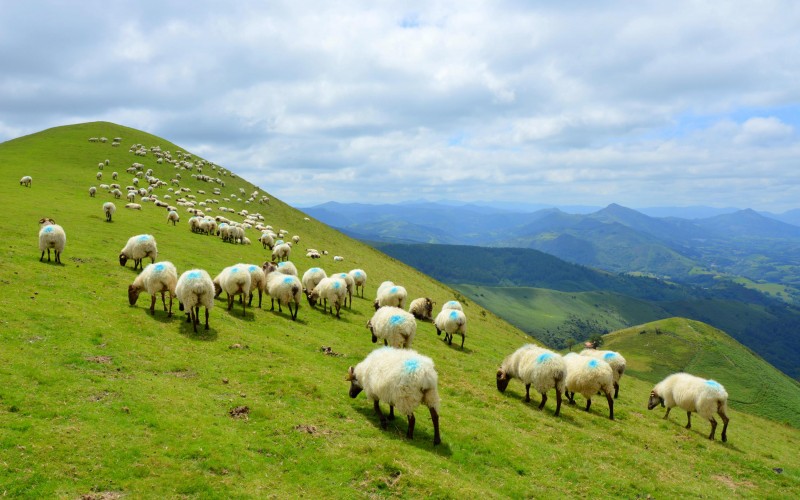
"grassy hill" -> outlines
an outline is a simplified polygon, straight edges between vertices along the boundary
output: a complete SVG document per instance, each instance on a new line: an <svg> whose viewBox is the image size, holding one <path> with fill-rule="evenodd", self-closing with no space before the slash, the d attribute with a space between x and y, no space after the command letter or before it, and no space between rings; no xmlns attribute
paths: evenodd
<svg viewBox="0 0 800 500"><path fill-rule="evenodd" d="M236 261L260 263L269 255L259 246L233 245L188 231L185 211L177 228L167 224L165 212L148 203L140 213L123 209L120 201L113 223L105 223L100 205L111 196L88 197L99 161L110 160L104 176L141 161L163 179L174 177L175 167L132 155L126 148L136 142L174 152L181 148L163 139L115 124L100 122L56 128L0 144L0 198L4 203L0 280L3 285L3 316L0 320L0 491L11 497L159 498L334 497L663 497L798 496L800 492L800 430L746 413L733 410L728 444L705 440L709 426L695 418L694 430L684 430L682 418L662 420L660 411L646 412L645 402L652 383L626 376L612 422L600 400L589 413L567 405L555 419L551 400L543 412L523 402L524 388L515 381L504 395L495 390L494 375L500 360L530 338L471 301L466 308L470 329L464 350L444 345L430 324L419 323L414 348L435 360L440 379L442 446L432 447L432 430L426 410L418 408L415 440L405 440L406 421L401 416L382 431L365 397L348 398L345 371L373 349L365 324L372 313L371 300L378 282L389 279L407 287L410 296L430 296L440 304L457 293L409 267L312 219L273 198L270 205L249 205L246 209L263 213L268 223L301 236L300 248L313 247L346 257L343 262L307 260L296 252L292 258L302 272L314 265L332 272L361 267L369 274L366 297L355 299L339 320L303 305L296 323L266 308L225 311L220 299L211 312L211 329L194 335L180 314L168 319L160 308L150 317L145 296L135 308L127 304L126 288L136 275L130 266L120 268L116 256L129 236L147 232L157 237L160 259L172 261L180 271L199 266L214 274ZM50 215L68 232L62 265L38 262L37 220ZM256 189L244 180L225 175L225 194ZM122 148L86 141L91 136L123 137ZM196 190L214 187L183 172L181 185ZM34 176L31 189L17 185L22 175ZM231 411L246 406L247 418L232 418ZM342 356L325 355L323 345ZM224 202L240 211L245 204Z"/></svg>

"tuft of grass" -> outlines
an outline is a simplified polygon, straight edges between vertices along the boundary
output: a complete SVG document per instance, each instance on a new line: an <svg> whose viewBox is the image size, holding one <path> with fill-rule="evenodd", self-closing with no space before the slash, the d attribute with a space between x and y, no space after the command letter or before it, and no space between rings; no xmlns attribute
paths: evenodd
<svg viewBox="0 0 800 500"><path fill-rule="evenodd" d="M344 374L374 348L365 325L373 311L371 302L377 283L389 279L408 288L410 298L427 295L440 304L456 296L453 290L368 247L348 238L273 198L269 206L227 202L225 206L262 212L267 223L301 236L300 249L291 256L302 272L316 265L331 273L362 267L369 275L365 298L355 298L339 320L302 304L297 322L269 308L225 311L222 297L211 311L210 330L194 334L180 313L169 319L159 305L151 317L146 293L135 307L128 306L126 289L137 273L117 263L118 252L132 234L149 233L157 238L160 260L171 260L181 271L198 266L213 274L236 262L260 263L270 255L258 245L238 246L189 232L186 211L179 226L166 225L166 212L146 203L142 212L126 211L121 201L112 223L105 223L101 207L110 197L105 191L90 199L98 161L111 160L104 172L119 171L123 187L131 180L121 173L133 162L143 163L162 179L172 178L175 168L129 154L128 147L137 142L175 152L182 149L166 140L112 123L98 122L56 128L0 144L0 197L5 203L0 270L4 293L0 340L0 489L7 496L46 497L106 496L243 498L248 497L542 497L546 496L663 497L797 496L800 492L800 460L796 452L800 434L795 428L733 410L728 444L706 441L703 421L688 431L676 417L666 421L644 409L651 382L627 375L611 422L598 400L590 414L567 405L556 419L550 401L543 411L523 402L524 388L515 381L503 395L495 389L494 373L502 358L531 338L470 300L465 309L469 328L464 350L445 345L430 324L419 322L414 348L434 359L440 376L442 445L434 448L428 412L419 408L414 441L405 440L406 419L400 416L383 431L364 397L349 399ZM68 232L62 265L38 261L37 220L50 215ZM345 256L344 262L306 260L301 249L311 247ZM257 189L243 179L226 177L224 194ZM213 187L182 172L182 185L195 191ZM91 136L123 137L122 146L87 142ZM30 190L17 185L22 175L34 176ZM343 356L325 355L323 346Z"/></svg>

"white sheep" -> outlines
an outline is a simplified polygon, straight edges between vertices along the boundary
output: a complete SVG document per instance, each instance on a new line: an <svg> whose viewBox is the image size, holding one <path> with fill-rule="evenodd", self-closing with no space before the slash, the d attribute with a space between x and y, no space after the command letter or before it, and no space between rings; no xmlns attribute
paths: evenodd
<svg viewBox="0 0 800 500"><path fill-rule="evenodd" d="M96 174L96 179L101 181L103 173L100 171L99 170Z"/></svg>
<svg viewBox="0 0 800 500"><path fill-rule="evenodd" d="M314 307L319 300L323 300L323 309L326 313L329 302L332 316L335 308L336 312L336 317L340 319L340 310L342 305L346 300L346 293L347 286L345 281L337 277L325 277L307 295L307 299L311 307Z"/></svg>
<svg viewBox="0 0 800 500"><path fill-rule="evenodd" d="M259 240L262 244L264 249L268 248L272 251L274 244L274 236L265 230L260 236Z"/></svg>
<svg viewBox="0 0 800 500"><path fill-rule="evenodd" d="M103 209L106 219L107 223L112 221L112 216L115 212L116 210L116 206L111 202L105 202L103 205Z"/></svg>
<svg viewBox="0 0 800 500"><path fill-rule="evenodd" d="M224 268L213 280L215 291L215 298L225 291L227 295L227 310L232 310L235 295L242 295L243 315L246 315L246 306L249 301L251 285L251 276L249 271L244 264L237 264Z"/></svg>
<svg viewBox="0 0 800 500"><path fill-rule="evenodd" d="M25 175L27 176L23 176L20 180L20 185L23 186L27 187L31 187L32 180L31 176Z"/></svg>
<svg viewBox="0 0 800 500"><path fill-rule="evenodd" d="M322 279L327 277L326 272L322 268L316 267L312 267L307 270L303 275L301 279L302 284L305 292L307 296L317 285Z"/></svg>
<svg viewBox="0 0 800 500"><path fill-rule="evenodd" d="M590 349L585 349L580 352L580 355L592 357L597 359L601 359L609 364L613 370L614 382L614 399L618 398L619 386L619 382L626 368L626 359L619 353L614 351Z"/></svg>
<svg viewBox="0 0 800 500"><path fill-rule="evenodd" d="M215 290L213 282L211 278L205 270L199 269L192 269L183 273L178 280L175 291L177 297L179 301L179 310L183 311L188 307L187 322L191 322L195 333L197 333L197 325L199 322L199 309L201 305L205 307L205 329L209 330L209 309L213 308Z"/></svg>
<svg viewBox="0 0 800 500"><path fill-rule="evenodd" d="M172 222L174 227L180 219L178 212L174 210L170 210L167 215L167 223Z"/></svg>
<svg viewBox="0 0 800 500"><path fill-rule="evenodd" d="M133 210L141 210L142 208L142 206L140 204L136 203L127 203L125 206L125 208Z"/></svg>
<svg viewBox="0 0 800 500"><path fill-rule="evenodd" d="M353 269L348 273L353 280L356 293L358 293L358 289L361 288L361 297L364 298L364 292L365 286L367 279L367 275L365 271L361 269Z"/></svg>
<svg viewBox="0 0 800 500"><path fill-rule="evenodd" d="M288 260L291 252L291 246L286 243L281 243L274 246L272 250L272 257L271 259L273 262L278 261L283 261Z"/></svg>
<svg viewBox="0 0 800 500"><path fill-rule="evenodd" d="M344 257L337 255L336 254L333 258L334 263L335 262L339 262L344 261Z"/></svg>
<svg viewBox="0 0 800 500"><path fill-rule="evenodd" d="M300 240L300 237L298 235L294 235L292 238L292 241L296 244L298 244Z"/></svg>
<svg viewBox="0 0 800 500"><path fill-rule="evenodd" d="M347 294L349 301L351 309L352 307L352 295L355 284L354 278L347 273L336 273L331 275L332 277L336 277L346 282L347 288ZM347 306L347 300L344 305Z"/></svg>
<svg viewBox="0 0 800 500"><path fill-rule="evenodd" d="M429 407L434 429L434 446L441 443L438 411L440 400L438 392L438 376L432 360L410 349L397 349L390 347L383 347L373 351L362 361L355 366L349 368L346 380L351 382L349 392L350 398L356 398L363 389L367 398L374 402L374 409L380 420L381 427L386 430L389 420L394 419L394 408L408 417L407 439L412 439L415 425L414 409L421 403ZM390 405L390 413L388 418L381 412L380 405L381 401Z"/></svg>
<svg viewBox="0 0 800 500"><path fill-rule="evenodd" d="M277 271L277 267L274 263L268 262L263 266L267 277L267 293L271 299L271 310L274 310L274 304L277 299L279 307L279 312L282 312L282 305L287 305L292 319L296 321L302 294L302 284L297 276L290 275L286 275ZM292 311L292 303L294 303L294 311Z"/></svg>
<svg viewBox="0 0 800 500"><path fill-rule="evenodd" d="M461 304L456 300L451 300L447 302L445 302L442 306L442 310L446 310L447 309L463 311L463 308Z"/></svg>
<svg viewBox="0 0 800 500"><path fill-rule="evenodd" d="M410 304L408 311L417 319L429 321L433 319L432 313L435 303L429 298L425 297L421 297L413 300Z"/></svg>
<svg viewBox="0 0 800 500"><path fill-rule="evenodd" d="M266 290L266 275L261 267L251 264L246 264L248 272L250 273L251 280L250 295L250 300L247 306L251 305L254 293L253 293L256 289L258 292L258 307L261 308L262 304L262 298L263 294Z"/></svg>
<svg viewBox="0 0 800 500"><path fill-rule="evenodd" d="M42 253L40 259L40 263L43 259L45 250L47 250L48 262L51 260L50 251L53 248L55 256L55 262L61 264L60 256L65 247L66 241L66 235L64 230L60 225L56 224L54 220L50 218L43 218L38 222L41 227L38 235L39 247Z"/></svg>
<svg viewBox="0 0 800 500"><path fill-rule="evenodd" d="M290 261L284 261L282 262L278 262L276 267L277 271L286 275L298 276L298 271L295 265Z"/></svg>
<svg viewBox="0 0 800 500"><path fill-rule="evenodd" d="M565 391L566 373L566 364L560 355L546 349L531 344L527 344L505 358L496 374L496 382L498 390L503 394L512 378L519 379L525 385L526 391L525 402L530 402L530 390L531 386L542 395L542 399L538 409L542 410L547 400L547 392L552 389L556 389L556 409L554 415L559 416L562 402L562 395Z"/></svg>
<svg viewBox="0 0 800 500"><path fill-rule="evenodd" d="M90 195L90 197L95 197L96 191L97 193L97 189L95 186L91 186L88 191Z"/></svg>
<svg viewBox="0 0 800 500"><path fill-rule="evenodd" d="M134 260L134 270L142 267L142 260L147 257L151 258L151 262L154 263L158 253L156 241L152 235L146 234L141 234L130 237L126 244L120 252L119 257L120 266L125 266L128 259Z"/></svg>
<svg viewBox="0 0 800 500"><path fill-rule="evenodd" d="M171 262L165 261L148 264L128 288L128 294L129 302L131 306L135 305L141 292L144 290L151 295L150 313L154 315L155 306L158 293L160 293L165 312L168 312L168 317L172 316L172 311L173 297L175 296L178 277L176 268ZM169 308L167 308L165 297L165 293L169 293Z"/></svg>
<svg viewBox="0 0 800 500"><path fill-rule="evenodd" d="M434 324L437 331L437 335L441 335L442 331L445 333L444 340L448 345L452 344L453 335L456 333L460 334L462 338L461 347L463 349L466 333L466 326L467 320L466 316L462 311L455 309L442 309L434 320Z"/></svg>
<svg viewBox="0 0 800 500"><path fill-rule="evenodd" d="M395 307L387 306L378 309L367 323L366 327L372 332L372 342L376 343L379 339L383 339L385 345L389 345L397 348L410 348L416 333L416 321L413 315L399 308Z"/></svg>
<svg viewBox="0 0 800 500"><path fill-rule="evenodd" d="M656 385L651 392L647 408L651 410L658 405L666 406L667 410L663 418L667 419L672 408L676 406L687 411L687 422L686 429L691 429L691 413L696 412L711 423L711 432L708 439L714 440L717 423L713 413L718 413L724 422L721 438L723 442L727 442L727 429L729 421L727 414L727 402L728 394L722 385L715 381L705 379L685 373L676 373L667 377Z"/></svg>
<svg viewBox="0 0 800 500"><path fill-rule="evenodd" d="M392 306L402 308L404 308L404 304L407 297L407 292L404 287L396 285L389 281L387 281L382 283L377 292L377 297L374 302L374 306L375 310L384 306Z"/></svg>
<svg viewBox="0 0 800 500"><path fill-rule="evenodd" d="M609 419L614 420L613 383L613 371L608 363L602 360L579 355L571 352L563 357L567 367L566 388L570 404L575 404L574 397L576 392L582 394L587 401L585 410L589 412L591 404L591 397L599 392L604 392L609 406Z"/></svg>

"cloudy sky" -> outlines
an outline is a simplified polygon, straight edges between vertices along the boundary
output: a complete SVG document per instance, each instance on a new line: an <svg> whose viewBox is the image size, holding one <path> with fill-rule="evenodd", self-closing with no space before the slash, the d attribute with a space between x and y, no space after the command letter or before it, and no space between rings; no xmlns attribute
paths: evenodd
<svg viewBox="0 0 800 500"><path fill-rule="evenodd" d="M561 205L604 205L614 202L633 207L706 205L780 211L800 206L800 2L788 1L551 2L484 0L397 2L335 1L71 1L0 0L0 142L63 124L106 120L154 133L232 170L292 205L306 206L327 201L378 203L416 199L476 201L493 200Z"/></svg>

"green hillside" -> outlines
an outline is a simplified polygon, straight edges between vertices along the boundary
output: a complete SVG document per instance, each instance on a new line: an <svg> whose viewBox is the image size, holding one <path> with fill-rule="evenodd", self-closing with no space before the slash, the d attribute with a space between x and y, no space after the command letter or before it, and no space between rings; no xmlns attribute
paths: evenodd
<svg viewBox="0 0 800 500"><path fill-rule="evenodd" d="M181 148L155 136L109 123L101 122L55 128L0 144L0 198L4 203L0 280L3 285L3 316L0 320L0 489L8 497L54 498L227 498L525 497L797 497L800 493L800 430L734 409L726 444L705 440L709 425L696 418L693 430L684 430L682 418L661 419L661 411L647 412L645 404L652 383L627 376L611 422L603 401L597 401L588 414L579 407L564 406L561 417L554 417L552 398L543 412L524 402L524 386L514 381L504 395L495 390L495 371L502 358L530 339L524 333L468 300L469 330L464 350L443 344L431 324L419 323L414 348L435 360L439 378L442 445L432 446L432 427L426 409L418 408L414 441L405 440L406 420L401 416L382 431L365 396L349 399L344 374L374 348L365 325L372 313L371 300L380 281L391 280L406 287L410 297L431 296L439 305L457 293L411 268L337 232L273 198L268 206L226 200L225 206L263 213L265 222L302 238L291 258L302 272L315 265L330 272L361 268L369 274L365 298L356 298L339 320L302 304L297 322L268 308L226 311L220 298L211 312L210 330L194 334L181 313L168 319L159 305L153 318L146 293L135 308L128 305L126 289L136 275L131 266L120 267L116 256L129 236L149 232L158 240L159 259L172 261L180 272L199 266L213 275L235 262L261 263L269 254L258 245L242 246L189 232L184 209L178 226L167 225L165 211L145 202L142 211L128 211L119 199L113 222L106 223L100 206L111 197L101 190L95 199L88 196L99 162L109 158L103 180L118 170L123 188L131 179L124 169L138 161L167 181L178 172L173 165L157 165L152 156L134 157L127 149L134 142L176 152ZM37 221L45 215L54 218L68 233L61 265L39 261ZM257 189L242 179L224 176L223 196ZM183 170L181 186L209 192L216 185L198 181ZM321 260L305 259L302 249L312 247L331 252ZM121 147L87 141L88 137L123 137ZM23 174L34 177L31 189L18 185ZM342 356L325 355L322 346Z"/></svg>

